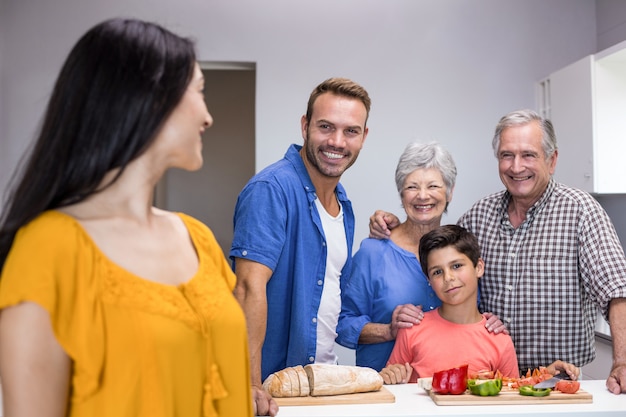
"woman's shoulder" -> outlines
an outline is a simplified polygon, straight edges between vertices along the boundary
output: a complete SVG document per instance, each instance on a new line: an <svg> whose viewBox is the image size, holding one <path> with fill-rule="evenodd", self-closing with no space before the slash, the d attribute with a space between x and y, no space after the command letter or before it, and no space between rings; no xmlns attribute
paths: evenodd
<svg viewBox="0 0 626 417"><path fill-rule="evenodd" d="M211 232L208 226L204 223L198 219L188 214L180 212L166 212L170 215L183 221L184 225L191 231L196 232Z"/></svg>
<svg viewBox="0 0 626 417"><path fill-rule="evenodd" d="M170 213L177 217L183 224L190 236L194 239L200 239L214 241L215 237L211 229L204 223L198 219L190 215L183 213L177 212L179 213Z"/></svg>
<svg viewBox="0 0 626 417"><path fill-rule="evenodd" d="M390 241L387 239L380 239L372 238L368 237L368 238L363 239L360 246L359 251L367 252L368 251L379 250L389 244Z"/></svg>
<svg viewBox="0 0 626 417"><path fill-rule="evenodd" d="M354 255L353 260L357 265L363 265L368 264L380 268L394 258L393 252L397 252L392 247L393 243L387 239L366 238L361 243L360 247Z"/></svg>
<svg viewBox="0 0 626 417"><path fill-rule="evenodd" d="M6 305L24 300L34 300L52 312L56 299L65 295L72 297L76 289L74 277L78 275L83 276L87 275L91 259L94 254L94 246L77 221L70 216L57 211L48 211L41 214L20 229L16 235L2 272L2 280L5 285L2 302Z"/></svg>
<svg viewBox="0 0 626 417"><path fill-rule="evenodd" d="M359 252L380 256L386 252L394 252L403 254L406 253L411 254L407 251L406 251L397 245L390 239L382 239L372 238L368 237L363 240L360 245Z"/></svg>
<svg viewBox="0 0 626 417"><path fill-rule="evenodd" d="M69 225L76 225L77 221L70 215L58 210L50 210L42 212L24 226L26 228L39 231L43 229L49 229L53 228L66 227Z"/></svg>
<svg viewBox="0 0 626 417"><path fill-rule="evenodd" d="M59 247L63 244L69 244L77 241L77 236L84 236L84 231L78 222L71 216L56 210L50 210L40 214L21 228L16 235L16 242L25 241L34 244L39 241L46 242L56 242L56 245L45 245L48 247Z"/></svg>

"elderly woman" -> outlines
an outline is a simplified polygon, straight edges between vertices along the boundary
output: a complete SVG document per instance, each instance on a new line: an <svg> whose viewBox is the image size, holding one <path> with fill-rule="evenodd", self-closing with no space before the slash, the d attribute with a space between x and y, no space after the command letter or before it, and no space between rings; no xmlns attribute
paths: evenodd
<svg viewBox="0 0 626 417"><path fill-rule="evenodd" d="M422 271L418 256L420 237L438 227L452 197L457 172L455 164L450 154L436 143L423 144L413 143L408 145L399 159L395 176L397 188L407 217L405 221L392 230L390 238L382 240L370 238L365 239L353 259L353 269L345 290L342 294L342 308L337 329L337 342L346 347L356 350L356 365L370 367L380 371L386 364L393 347L398 328L418 324L423 315L422 310L433 310L441 304Z"/></svg>

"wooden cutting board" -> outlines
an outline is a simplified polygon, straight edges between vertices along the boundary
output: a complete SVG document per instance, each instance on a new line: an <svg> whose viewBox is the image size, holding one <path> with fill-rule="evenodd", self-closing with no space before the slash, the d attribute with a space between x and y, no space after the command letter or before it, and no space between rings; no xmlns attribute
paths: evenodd
<svg viewBox="0 0 626 417"><path fill-rule="evenodd" d="M574 394L566 394L556 391L552 391L547 397L536 397L520 395L517 389L507 389L503 388L499 395L495 396L484 397L473 395L467 390L465 394L457 395L446 395L436 394L429 390L429 395L437 405L460 405L464 406L473 405L493 405L516 404L562 404L593 403L593 395L581 389Z"/></svg>
<svg viewBox="0 0 626 417"><path fill-rule="evenodd" d="M355 404L386 403L391 403L395 402L395 396L384 387L381 387L380 391L329 396L318 396L274 398L279 406L301 406L324 405Z"/></svg>

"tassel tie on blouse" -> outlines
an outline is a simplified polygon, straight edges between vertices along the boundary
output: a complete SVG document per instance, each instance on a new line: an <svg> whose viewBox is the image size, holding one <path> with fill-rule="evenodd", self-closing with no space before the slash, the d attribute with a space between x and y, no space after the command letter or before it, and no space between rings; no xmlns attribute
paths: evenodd
<svg viewBox="0 0 626 417"><path fill-rule="evenodd" d="M204 417L218 417L214 402L217 400L227 397L228 393L223 384L217 365L212 363L208 371L207 381L204 386L204 392L203 407Z"/></svg>

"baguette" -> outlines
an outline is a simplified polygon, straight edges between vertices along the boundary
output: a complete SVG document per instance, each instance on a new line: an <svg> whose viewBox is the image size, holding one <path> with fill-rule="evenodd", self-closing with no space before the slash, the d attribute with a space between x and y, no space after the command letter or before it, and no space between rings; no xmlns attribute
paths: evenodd
<svg viewBox="0 0 626 417"><path fill-rule="evenodd" d="M310 386L307 374L303 367L299 365L295 367L295 368L300 384L300 396L304 397L305 396L309 396L310 392Z"/></svg>
<svg viewBox="0 0 626 417"><path fill-rule="evenodd" d="M292 367L290 367L285 369L285 374L286 372L287 377L290 381L291 389L290 397L296 397L301 396L300 383L298 375L297 376L296 370Z"/></svg>
<svg viewBox="0 0 626 417"><path fill-rule="evenodd" d="M319 364L311 364L304 367L309 381L311 396L320 396L335 395L376 391L380 389L383 384L383 380L379 373L373 369L366 367Z"/></svg>
<svg viewBox="0 0 626 417"><path fill-rule="evenodd" d="M383 384L383 380L379 373L373 369L365 367L323 364L311 364L303 367L299 365L294 367L289 367L269 375L263 383L263 387L271 396L275 398L337 395L375 391L379 390Z"/></svg>
<svg viewBox="0 0 626 417"><path fill-rule="evenodd" d="M292 395L290 380L286 377L286 373L280 371L269 375L263 383L264 390L268 392L272 397L288 397Z"/></svg>
<svg viewBox="0 0 626 417"><path fill-rule="evenodd" d="M263 388L273 397L281 398L284 397L290 397L309 396L309 382L303 367L299 365L295 367L289 367L269 375L263 383Z"/></svg>

